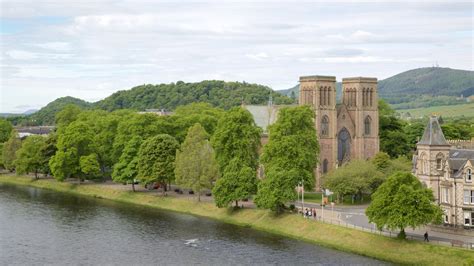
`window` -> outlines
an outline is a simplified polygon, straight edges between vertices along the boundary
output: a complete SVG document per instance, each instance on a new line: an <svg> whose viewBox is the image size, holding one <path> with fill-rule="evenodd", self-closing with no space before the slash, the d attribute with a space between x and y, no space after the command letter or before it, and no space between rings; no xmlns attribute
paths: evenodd
<svg viewBox="0 0 474 266"><path fill-rule="evenodd" d="M321 135L326 136L330 135L329 134L329 120L328 116L325 115L322 120L321 125Z"/></svg>
<svg viewBox="0 0 474 266"><path fill-rule="evenodd" d="M436 169L438 170L442 170L443 168L442 162L444 157L442 153L439 153L436 157Z"/></svg>
<svg viewBox="0 0 474 266"><path fill-rule="evenodd" d="M469 204L470 202L470 191L468 190L464 190L464 199L463 203L465 204Z"/></svg>
<svg viewBox="0 0 474 266"><path fill-rule="evenodd" d="M470 226L471 224L471 213L469 212L464 212L464 225L466 226Z"/></svg>
<svg viewBox="0 0 474 266"><path fill-rule="evenodd" d="M329 172L328 171L328 161L326 158L323 162L322 172L325 173Z"/></svg>
<svg viewBox="0 0 474 266"><path fill-rule="evenodd" d="M471 169L467 169L466 174L466 182L472 182L472 171Z"/></svg>
<svg viewBox="0 0 474 266"><path fill-rule="evenodd" d="M371 120L370 116L367 116L365 119L364 123L365 129L364 127L365 131L364 129L365 136L366 134L367 136L371 134Z"/></svg>
<svg viewBox="0 0 474 266"><path fill-rule="evenodd" d="M442 211L444 212L444 223L448 224L449 222L449 212L446 210Z"/></svg>
<svg viewBox="0 0 474 266"><path fill-rule="evenodd" d="M449 188L442 188L442 193L443 191L442 198L442 202L447 203L449 203Z"/></svg>

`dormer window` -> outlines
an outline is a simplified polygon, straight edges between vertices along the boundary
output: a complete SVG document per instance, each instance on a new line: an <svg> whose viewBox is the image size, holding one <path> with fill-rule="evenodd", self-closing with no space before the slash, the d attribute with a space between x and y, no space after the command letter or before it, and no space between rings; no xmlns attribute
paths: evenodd
<svg viewBox="0 0 474 266"><path fill-rule="evenodd" d="M467 169L466 174L466 182L472 182L472 171L471 169Z"/></svg>

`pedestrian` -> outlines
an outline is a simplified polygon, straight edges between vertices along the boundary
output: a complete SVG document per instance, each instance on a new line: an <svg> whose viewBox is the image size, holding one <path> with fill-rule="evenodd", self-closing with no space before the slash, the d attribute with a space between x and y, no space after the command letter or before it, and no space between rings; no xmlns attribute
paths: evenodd
<svg viewBox="0 0 474 266"><path fill-rule="evenodd" d="M424 235L424 241L429 242L428 236L428 232L426 231Z"/></svg>
<svg viewBox="0 0 474 266"><path fill-rule="evenodd" d="M318 218L317 217L316 209L314 209L313 214L314 219Z"/></svg>

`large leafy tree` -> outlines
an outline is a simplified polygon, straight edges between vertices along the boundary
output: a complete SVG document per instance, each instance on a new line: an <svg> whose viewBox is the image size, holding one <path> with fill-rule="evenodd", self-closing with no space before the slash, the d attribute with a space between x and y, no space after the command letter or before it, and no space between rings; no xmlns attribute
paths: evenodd
<svg viewBox="0 0 474 266"><path fill-rule="evenodd" d="M94 141L94 133L91 128L90 125L82 121L74 121L68 125L65 129L60 131L57 144L58 151L56 153L51 159L49 163L52 173L57 180L63 180L69 177L75 176L79 179L79 183L83 177L83 173L81 170L80 160L82 156L87 156L95 152L96 148Z"/></svg>
<svg viewBox="0 0 474 266"><path fill-rule="evenodd" d="M387 153L394 158L401 156L408 156L411 149L409 144L409 140L407 135L403 129L405 125L404 122L396 117L395 112L385 101L379 100L378 106L379 108L379 126L380 146L380 150Z"/></svg>
<svg viewBox="0 0 474 266"><path fill-rule="evenodd" d="M342 200L344 196L349 195L355 196L358 195L361 200L363 195L372 193L383 182L384 178L383 173L379 171L375 165L368 161L362 160L352 160L351 162L331 172L324 177L324 186L337 194L339 200Z"/></svg>
<svg viewBox="0 0 474 266"><path fill-rule="evenodd" d="M33 135L26 138L23 142L20 149L16 153L16 159L14 162L16 169L17 174L23 174L31 172L35 173L35 178L38 178L38 174L40 171L45 169L44 165L45 161L43 157L42 149L46 144L46 140L44 136Z"/></svg>
<svg viewBox="0 0 474 266"><path fill-rule="evenodd" d="M186 136L188 129L195 124L198 123L205 129L208 134L213 135L216 128L219 120L225 112L221 109L213 107L208 103L200 103L192 103L188 105L179 107L175 110L174 114L171 118L173 119L174 131L175 138L180 142L182 142Z"/></svg>
<svg viewBox="0 0 474 266"><path fill-rule="evenodd" d="M280 110L278 118L275 124L271 125L269 129L269 142L264 147L261 161L266 169L276 166L285 169L294 169L299 172L299 180L293 180L292 185L296 186L299 181L303 179L306 188L311 189L314 185L314 177L313 173L318 160L319 150L319 146L314 125L314 112L307 106L300 106L296 107L287 107Z"/></svg>
<svg viewBox="0 0 474 266"><path fill-rule="evenodd" d="M442 219L442 209L434 203L434 197L431 189L424 188L419 180L413 174L406 172L397 172L389 177L377 190L372 196L372 202L366 210L369 221L375 223L379 229L386 227L393 230L400 229L399 238L405 238L405 228L410 227L415 228L421 225L425 225L429 223L440 223Z"/></svg>
<svg viewBox="0 0 474 266"><path fill-rule="evenodd" d="M295 188L295 180L300 179L299 172L295 169L290 169L290 170L278 167L273 167L266 170L265 177L258 185L258 191L254 201L258 208L262 208L269 209L279 214L284 208L287 202L295 200L297 196Z"/></svg>
<svg viewBox="0 0 474 266"><path fill-rule="evenodd" d="M200 124L196 124L190 128L186 137L180 148L176 153L176 169L175 167L176 184L183 187L191 189L198 194L198 201L200 201L200 196L204 189L212 189L212 185L219 175L219 167L216 160L214 151L208 140L208 135L207 133Z"/></svg>
<svg viewBox="0 0 474 266"><path fill-rule="evenodd" d="M125 112L120 114L121 118L117 126L117 132L115 136L112 151L112 160L114 163L118 162L123 150L130 139L136 136L140 136L143 140L159 134L173 134L173 121L168 117L160 117L154 114L140 114L133 112Z"/></svg>
<svg viewBox="0 0 474 266"><path fill-rule="evenodd" d="M13 129L13 128L12 124L8 121L4 119L0 118L0 143L6 142L8 140Z"/></svg>
<svg viewBox="0 0 474 266"><path fill-rule="evenodd" d="M159 182L163 188L162 191L164 196L167 183L170 183L174 178L175 161L176 151L179 147L179 145L175 138L166 134L162 134L146 139L141 145L138 156L138 173L139 179L147 184L155 182Z"/></svg>
<svg viewBox="0 0 474 266"><path fill-rule="evenodd" d="M261 160L265 168L265 179L259 184L257 195L255 199L257 206L264 208L269 208L276 211L280 211L285 203L294 199L296 195L295 188L300 181L303 180L306 188L312 188L314 183L314 177L313 172L318 159L319 146L314 125L314 112L307 106L299 106L297 107L288 107L280 110L278 119L275 124L271 125L269 129L270 134L268 144L264 147Z"/></svg>
<svg viewBox="0 0 474 266"><path fill-rule="evenodd" d="M10 171L14 171L15 169L15 165L14 161L16 160L16 153L18 149L20 149L21 145L21 141L16 131L14 130L13 130L10 135L9 139L3 144L2 161L5 168Z"/></svg>
<svg viewBox="0 0 474 266"><path fill-rule="evenodd" d="M138 136L134 136L127 144L124 149L122 154L120 157L119 162L114 165L114 169L112 175L113 180L116 182L126 182L126 183L130 182L132 185L132 190L135 191L134 182L138 174L138 155L139 149L142 143L142 139Z"/></svg>
<svg viewBox="0 0 474 266"><path fill-rule="evenodd" d="M250 112L240 107L236 107L225 113L217 125L217 127L211 141L216 153L221 172L223 172L225 168L229 164L232 159L236 158L244 164L255 170L258 166L258 153L260 145L260 139L261 129L257 127Z"/></svg>
<svg viewBox="0 0 474 266"><path fill-rule="evenodd" d="M98 160L98 156L94 153L85 156L81 156L79 162L81 173L86 177L84 178L92 179L97 178L101 171L100 170L100 166Z"/></svg>
<svg viewBox="0 0 474 266"><path fill-rule="evenodd" d="M225 169L223 176L219 179L217 181L213 189L213 193L215 202L218 207L225 207L234 201L237 208L239 200L248 199L253 194L255 194L257 190L257 184L256 171L248 166L244 165L238 158L234 158Z"/></svg>

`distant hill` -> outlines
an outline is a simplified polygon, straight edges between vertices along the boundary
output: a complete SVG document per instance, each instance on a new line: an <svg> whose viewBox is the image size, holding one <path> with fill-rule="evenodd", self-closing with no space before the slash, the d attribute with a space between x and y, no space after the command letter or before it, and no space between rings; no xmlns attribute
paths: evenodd
<svg viewBox="0 0 474 266"><path fill-rule="evenodd" d="M91 103L85 101L74 97L67 96L67 97L58 98L36 112L28 116L28 120L32 121L36 124L41 125L50 125L54 124L55 114L61 110L66 106L70 104L74 104L82 108L87 108L91 106Z"/></svg>
<svg viewBox="0 0 474 266"><path fill-rule="evenodd" d="M466 97L474 94L474 71L460 70L447 68L433 67L429 67L410 70L380 81L378 88L380 96L393 104L412 101L414 96L426 95L431 96L449 96L458 97L462 95Z"/></svg>
<svg viewBox="0 0 474 266"><path fill-rule="evenodd" d="M456 98L462 96L467 97L474 94L474 71L460 70L447 68L433 67L427 67L406 71L386 79L379 81L378 86L379 96L400 109L431 106L436 105L460 104L464 101ZM299 94L299 84L289 89L280 91L277 91L290 97L293 91L297 98ZM340 98L341 93L341 85L338 81L337 85L337 97Z"/></svg>
<svg viewBox="0 0 474 266"><path fill-rule="evenodd" d="M31 115L19 117L10 120L16 124L41 125L53 125L56 113L63 109L66 105L73 104L77 105L82 108L97 108L111 111L119 109L133 109L137 110L154 109L160 109L173 110L177 107L194 102L207 102L214 106L226 109L243 104L242 103L253 105L267 104L271 94L274 104L289 104L294 103L294 100L277 92L266 86L241 82L229 82L213 80L194 83L187 83L180 81L175 83L154 85L141 85L128 90L119 91L104 99L94 103L90 103L83 100L71 97L67 97L59 98L42 108L38 111Z"/></svg>
<svg viewBox="0 0 474 266"><path fill-rule="evenodd" d="M289 104L295 101L277 92L266 86L241 82L229 82L212 80L194 83L187 83L180 81L171 84L147 85L138 86L128 90L117 92L102 100L93 104L96 107L110 111L118 109L132 109L141 110L153 108L172 110L179 106L185 105L195 102L207 102L214 106L226 109L239 105L243 102L246 104L267 104L271 93L274 104Z"/></svg>

